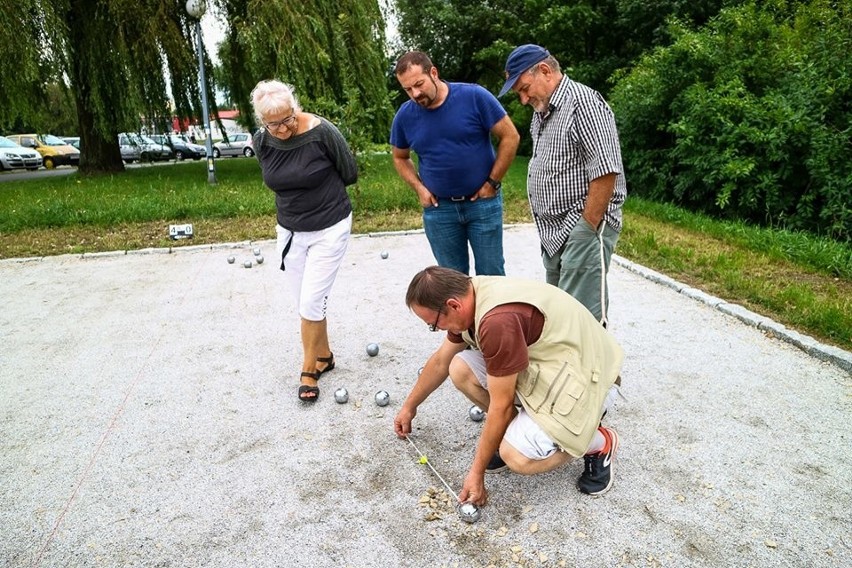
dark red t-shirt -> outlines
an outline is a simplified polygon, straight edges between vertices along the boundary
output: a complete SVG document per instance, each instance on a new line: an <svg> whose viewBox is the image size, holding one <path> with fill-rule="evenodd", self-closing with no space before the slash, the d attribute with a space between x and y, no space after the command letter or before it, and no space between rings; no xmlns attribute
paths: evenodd
<svg viewBox="0 0 852 568"><path fill-rule="evenodd" d="M485 360L487 374L494 376L505 376L523 371L529 364L527 347L540 338L545 320L544 315L534 306L524 303L509 303L497 306L485 314L480 323L480 341L479 348ZM447 336L452 343L463 343L462 336L448 331ZM476 329L471 329L469 334L474 335Z"/></svg>

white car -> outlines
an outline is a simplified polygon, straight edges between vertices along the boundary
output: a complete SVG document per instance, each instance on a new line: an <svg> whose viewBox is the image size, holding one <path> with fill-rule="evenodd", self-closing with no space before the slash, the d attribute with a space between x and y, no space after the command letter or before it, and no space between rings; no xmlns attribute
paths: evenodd
<svg viewBox="0 0 852 568"><path fill-rule="evenodd" d="M38 152L32 149L23 147L4 137L0 137L0 170L22 169L35 170L42 166L42 157Z"/></svg>
<svg viewBox="0 0 852 568"><path fill-rule="evenodd" d="M254 156L254 151L252 145L252 135L248 133L236 133L228 135L228 142L222 141L218 142L213 145L213 152L214 158L219 158L223 156L241 156L250 157Z"/></svg>

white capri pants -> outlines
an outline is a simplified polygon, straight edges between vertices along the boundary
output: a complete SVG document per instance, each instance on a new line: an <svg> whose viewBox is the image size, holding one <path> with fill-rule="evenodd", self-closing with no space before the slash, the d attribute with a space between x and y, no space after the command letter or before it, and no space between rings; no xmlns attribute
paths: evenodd
<svg viewBox="0 0 852 568"><path fill-rule="evenodd" d="M505 441L528 459L535 460L545 459L561 448L543 431L524 408L520 407L517 415L510 423L504 436ZM460 358L472 371L481 385L487 390L487 375L484 358L479 350L469 349L456 354L455 358ZM604 404L604 409L609 408L617 393L617 389L614 385L610 390ZM520 402L516 395L516 406L520 406Z"/></svg>
<svg viewBox="0 0 852 568"><path fill-rule="evenodd" d="M283 262L285 280L295 300L300 317L309 321L321 321L326 318L327 301L348 245L352 223L352 213L347 217L329 228L310 232L293 232L278 225L276 226L277 240L277 258ZM289 242L290 248L282 260L281 256Z"/></svg>

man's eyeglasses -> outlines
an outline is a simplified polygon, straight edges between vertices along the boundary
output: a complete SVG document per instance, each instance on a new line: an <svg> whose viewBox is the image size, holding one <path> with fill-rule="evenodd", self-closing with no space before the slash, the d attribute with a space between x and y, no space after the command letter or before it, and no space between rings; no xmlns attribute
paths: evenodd
<svg viewBox="0 0 852 568"><path fill-rule="evenodd" d="M438 322L440 317L442 313L442 310L438 310L434 323L428 325L429 331L434 332L439 331L438 327Z"/></svg>
<svg viewBox="0 0 852 568"><path fill-rule="evenodd" d="M269 130L276 130L283 126L287 126L293 123L296 119L295 112L290 116L281 120L272 122L264 123L265 128Z"/></svg>

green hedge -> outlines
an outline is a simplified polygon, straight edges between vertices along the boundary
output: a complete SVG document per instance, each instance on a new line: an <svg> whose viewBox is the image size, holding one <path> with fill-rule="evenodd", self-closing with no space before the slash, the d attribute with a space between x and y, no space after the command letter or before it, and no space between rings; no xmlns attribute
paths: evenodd
<svg viewBox="0 0 852 568"><path fill-rule="evenodd" d="M717 216L790 229L802 229L843 240L850 240L852 172L852 0L818 0L807 3L790 3L779 0L724 10L705 27L695 32L673 22L676 39L670 46L652 51L619 80L609 99L618 118L626 170L632 192Z"/></svg>

